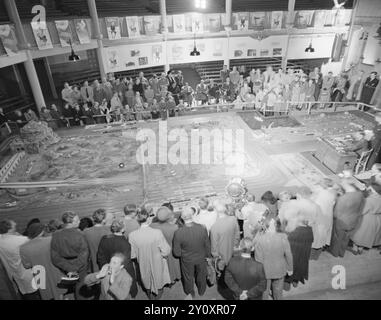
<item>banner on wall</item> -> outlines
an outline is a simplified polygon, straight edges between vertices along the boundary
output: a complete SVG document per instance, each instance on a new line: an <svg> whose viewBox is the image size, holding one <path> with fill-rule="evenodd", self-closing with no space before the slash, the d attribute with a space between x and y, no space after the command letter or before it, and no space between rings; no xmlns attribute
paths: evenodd
<svg viewBox="0 0 381 320"><path fill-rule="evenodd" d="M152 36L156 35L160 33L161 17L159 16L144 16L143 19L144 23L144 27L145 33L147 36Z"/></svg>
<svg viewBox="0 0 381 320"><path fill-rule="evenodd" d="M173 15L173 25L174 33L185 33L185 16L184 14L180 14L178 15Z"/></svg>
<svg viewBox="0 0 381 320"><path fill-rule="evenodd" d="M70 42L72 41L72 35L70 23L68 20L57 20L56 19L55 24L58 34L61 46L63 47L67 47L70 46Z"/></svg>
<svg viewBox="0 0 381 320"><path fill-rule="evenodd" d="M36 22L31 22L32 30L39 50L51 49L54 47L53 46L49 32L47 28L47 24L46 23Z"/></svg>
<svg viewBox="0 0 381 320"><path fill-rule="evenodd" d="M336 14L336 10L326 10L325 19L324 25L327 26L333 26L335 22Z"/></svg>
<svg viewBox="0 0 381 320"><path fill-rule="evenodd" d="M195 33L202 33L204 32L204 28L203 15L199 13L193 13L192 16L192 32Z"/></svg>
<svg viewBox="0 0 381 320"><path fill-rule="evenodd" d="M313 26L317 28L323 28L325 24L326 10L315 10L313 17Z"/></svg>
<svg viewBox="0 0 381 320"><path fill-rule="evenodd" d="M283 11L275 11L271 12L271 29L281 29L282 27Z"/></svg>
<svg viewBox="0 0 381 320"><path fill-rule="evenodd" d="M124 45L113 47L103 48L105 54L104 56L107 72L118 72L128 70L153 66L164 65L163 44L161 43L145 43L143 44Z"/></svg>
<svg viewBox="0 0 381 320"><path fill-rule="evenodd" d="M310 26L312 22L312 19L314 11L310 10L305 10L301 11L297 11L295 18L295 22L294 24L296 28L306 28Z"/></svg>
<svg viewBox="0 0 381 320"><path fill-rule="evenodd" d="M250 28L254 29L255 30L262 30L265 28L266 14L265 12L250 12Z"/></svg>
<svg viewBox="0 0 381 320"><path fill-rule="evenodd" d="M18 44L15 32L15 29L13 25L3 24L5 25L0 25L0 38L5 51L8 56L11 56L17 54L18 50L18 48L17 44Z"/></svg>
<svg viewBox="0 0 381 320"><path fill-rule="evenodd" d="M127 30L129 39L130 38L136 38L140 37L140 35L139 20L137 16L128 16L130 17L126 17Z"/></svg>
<svg viewBox="0 0 381 320"><path fill-rule="evenodd" d="M348 9L339 9L341 10L337 10L335 21L335 25L338 26L342 26L349 25L351 20L351 18L352 10Z"/></svg>
<svg viewBox="0 0 381 320"><path fill-rule="evenodd" d="M82 19L75 19L74 21L77 35L80 43L83 44L87 44L91 42L89 30L86 20Z"/></svg>
<svg viewBox="0 0 381 320"><path fill-rule="evenodd" d="M109 18L105 18L106 27L107 29L108 39L113 40L121 39L121 32L120 28L119 19L118 17L107 17Z"/></svg>
<svg viewBox="0 0 381 320"><path fill-rule="evenodd" d="M220 14L209 14L206 16L207 22L207 28L209 31L210 32L219 32L221 29L221 18Z"/></svg>
<svg viewBox="0 0 381 320"><path fill-rule="evenodd" d="M233 30L245 31L249 29L249 13L247 12L240 12L238 13L233 13Z"/></svg>

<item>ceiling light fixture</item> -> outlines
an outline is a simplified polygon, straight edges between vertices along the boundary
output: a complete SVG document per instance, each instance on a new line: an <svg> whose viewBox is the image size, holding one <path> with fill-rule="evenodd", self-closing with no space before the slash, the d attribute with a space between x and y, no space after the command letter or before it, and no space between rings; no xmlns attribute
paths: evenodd
<svg viewBox="0 0 381 320"><path fill-rule="evenodd" d="M194 34L194 47L193 51L190 52L190 55L193 56L200 56L200 51L197 50L196 43L196 34Z"/></svg>
<svg viewBox="0 0 381 320"><path fill-rule="evenodd" d="M309 45L305 50L305 52L309 52L310 53L315 52L315 50L312 46L312 38L311 41Z"/></svg>

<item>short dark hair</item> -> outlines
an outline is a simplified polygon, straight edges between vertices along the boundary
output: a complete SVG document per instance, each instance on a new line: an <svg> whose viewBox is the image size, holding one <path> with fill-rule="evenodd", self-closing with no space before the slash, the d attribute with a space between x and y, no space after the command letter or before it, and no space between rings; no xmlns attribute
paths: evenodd
<svg viewBox="0 0 381 320"><path fill-rule="evenodd" d="M275 204L277 201L277 199L272 192L273 191L267 191L262 195L261 200L264 202L269 202L271 204Z"/></svg>
<svg viewBox="0 0 381 320"><path fill-rule="evenodd" d="M166 202L161 205L162 206L169 208L171 211L174 211L174 209L173 205L169 202Z"/></svg>
<svg viewBox="0 0 381 320"><path fill-rule="evenodd" d="M74 219L77 215L77 214L71 211L66 211L68 212L64 212L61 219L64 224L68 224L72 223Z"/></svg>
<svg viewBox="0 0 381 320"><path fill-rule="evenodd" d="M142 209L144 210L139 210L137 213L137 220L139 224L145 223L147 221L149 216L149 212L146 211L148 210Z"/></svg>
<svg viewBox="0 0 381 320"><path fill-rule="evenodd" d="M8 219L6 219L1 221L0 222L0 234L4 234L8 233L8 231L12 229L12 221Z"/></svg>
<svg viewBox="0 0 381 320"><path fill-rule="evenodd" d="M93 222L91 218L87 217L82 217L80 221L79 226L78 228L82 231L88 228L91 228L93 226Z"/></svg>
<svg viewBox="0 0 381 320"><path fill-rule="evenodd" d="M45 227L45 232L50 233L54 233L56 231L61 229L62 227L62 223L57 219L53 219L48 222Z"/></svg>
<svg viewBox="0 0 381 320"><path fill-rule="evenodd" d="M127 216L133 214L131 213L136 213L137 209L137 206L134 204L127 204L124 208L124 214Z"/></svg>
<svg viewBox="0 0 381 320"><path fill-rule="evenodd" d="M99 224L97 223L102 223L104 220L106 216L106 212L105 209L97 209L93 214L92 216L94 223Z"/></svg>

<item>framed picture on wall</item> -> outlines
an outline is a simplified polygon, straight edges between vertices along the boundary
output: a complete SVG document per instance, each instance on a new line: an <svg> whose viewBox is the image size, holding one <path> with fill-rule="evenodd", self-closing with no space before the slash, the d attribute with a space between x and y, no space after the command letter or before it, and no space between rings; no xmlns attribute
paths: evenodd
<svg viewBox="0 0 381 320"><path fill-rule="evenodd" d="M148 57L141 57L137 60L139 60L139 64L140 66L144 65L148 65Z"/></svg>
<svg viewBox="0 0 381 320"><path fill-rule="evenodd" d="M152 48L152 55L153 63L161 63L162 59L162 46L160 45L153 45Z"/></svg>
<svg viewBox="0 0 381 320"><path fill-rule="evenodd" d="M13 25L3 24L5 25L0 25L0 37L2 44L7 55L10 56L14 55L18 52L17 39L15 34L15 30Z"/></svg>
<svg viewBox="0 0 381 320"><path fill-rule="evenodd" d="M74 22L75 22L76 32L80 43L83 44L87 44L91 42L90 35L86 20L82 19L75 19Z"/></svg>
<svg viewBox="0 0 381 320"><path fill-rule="evenodd" d="M70 41L72 41L72 36L70 24L68 20L56 20L55 23L59 38L61 46L63 47L67 47L70 46Z"/></svg>
<svg viewBox="0 0 381 320"><path fill-rule="evenodd" d="M145 34L148 36L153 36L159 34L160 32L161 17L159 16L144 16L143 20L144 22L144 26Z"/></svg>
<svg viewBox="0 0 381 320"><path fill-rule="evenodd" d="M121 39L121 34L119 22L119 18L117 17L113 17L115 18L105 18L106 26L108 35L108 39L113 40Z"/></svg>
<svg viewBox="0 0 381 320"><path fill-rule="evenodd" d="M54 47L53 46L49 32L47 28L47 24L42 22L31 22L31 24L34 36L39 50L51 49Z"/></svg>
<svg viewBox="0 0 381 320"><path fill-rule="evenodd" d="M249 13L247 12L242 12L238 13L234 13L233 15L234 23L234 29L242 31L250 29L249 28Z"/></svg>
<svg viewBox="0 0 381 320"><path fill-rule="evenodd" d="M247 54L247 56L251 57L255 57L256 55L256 49L248 49Z"/></svg>
<svg viewBox="0 0 381 320"><path fill-rule="evenodd" d="M273 48L273 56L281 56L282 54L282 48Z"/></svg>

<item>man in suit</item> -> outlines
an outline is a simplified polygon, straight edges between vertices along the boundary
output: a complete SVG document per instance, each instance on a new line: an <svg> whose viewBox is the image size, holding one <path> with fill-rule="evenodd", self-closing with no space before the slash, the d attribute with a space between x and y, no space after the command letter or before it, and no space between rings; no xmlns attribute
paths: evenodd
<svg viewBox="0 0 381 320"><path fill-rule="evenodd" d="M195 296L194 287L194 277L196 277L196 284L200 297L206 292L207 270L207 263L206 259L211 256L210 243L207 230L204 226L193 222L194 208L189 207L182 210L181 217L184 222L184 226L176 231L175 230L173 241L173 255L180 258L181 269L184 292L188 295L188 298Z"/></svg>
<svg viewBox="0 0 381 320"><path fill-rule="evenodd" d="M92 105L94 102L94 94L93 89L90 85L89 87L88 81L85 81L83 85L80 90L82 101L84 101L84 102Z"/></svg>
<svg viewBox="0 0 381 320"><path fill-rule="evenodd" d="M262 300L263 294L265 291L267 282L264 270L263 264L257 261L250 255L253 247L253 241L249 238L245 238L241 240L240 247L241 251L240 255L232 257L225 271L224 281L233 293L236 300Z"/></svg>

